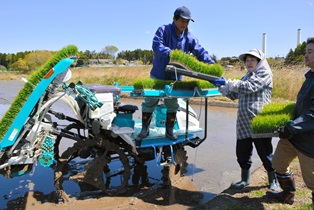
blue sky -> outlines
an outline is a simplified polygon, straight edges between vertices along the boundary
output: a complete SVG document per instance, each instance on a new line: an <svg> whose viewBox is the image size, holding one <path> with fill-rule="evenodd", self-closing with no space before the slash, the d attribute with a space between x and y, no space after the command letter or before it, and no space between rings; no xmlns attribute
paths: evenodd
<svg viewBox="0 0 314 210"><path fill-rule="evenodd" d="M298 29L301 29L301 43L314 34L314 0L180 0L86 0L0 0L0 53L13 53L36 50L51 50L56 51L70 44L76 45L80 51L93 50L100 52L105 46L112 45L116 46L120 51L140 49L151 50L152 39L157 28L161 25L171 23L174 10L178 7L184 5L190 9L195 22L191 22L189 26L190 31L198 38L200 43L209 53L217 56L218 58L236 56L253 48L262 49L263 34L266 33L266 57L286 56L290 49L294 49L297 45Z"/></svg>

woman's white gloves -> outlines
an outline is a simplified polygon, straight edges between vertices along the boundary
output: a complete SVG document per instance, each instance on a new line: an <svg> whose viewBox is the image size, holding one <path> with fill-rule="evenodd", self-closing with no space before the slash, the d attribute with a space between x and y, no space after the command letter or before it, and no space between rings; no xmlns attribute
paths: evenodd
<svg viewBox="0 0 314 210"><path fill-rule="evenodd" d="M226 82L226 84L219 87L218 90L221 94L225 96L230 92L238 92L238 88L240 84L240 80L232 80L228 79Z"/></svg>
<svg viewBox="0 0 314 210"><path fill-rule="evenodd" d="M218 90L223 96L226 96L228 93L229 92L226 85L223 85L219 87Z"/></svg>
<svg viewBox="0 0 314 210"><path fill-rule="evenodd" d="M234 92L238 92L238 88L240 84L240 80L229 80L231 79L227 80L226 84L228 91Z"/></svg>

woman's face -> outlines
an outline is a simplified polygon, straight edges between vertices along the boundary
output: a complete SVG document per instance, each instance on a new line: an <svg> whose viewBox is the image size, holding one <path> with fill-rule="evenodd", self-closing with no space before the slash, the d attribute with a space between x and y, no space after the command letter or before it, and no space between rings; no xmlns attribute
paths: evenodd
<svg viewBox="0 0 314 210"><path fill-rule="evenodd" d="M249 71L253 71L256 67L258 63L258 59L257 58L253 56L247 55L245 61L245 65L247 70Z"/></svg>

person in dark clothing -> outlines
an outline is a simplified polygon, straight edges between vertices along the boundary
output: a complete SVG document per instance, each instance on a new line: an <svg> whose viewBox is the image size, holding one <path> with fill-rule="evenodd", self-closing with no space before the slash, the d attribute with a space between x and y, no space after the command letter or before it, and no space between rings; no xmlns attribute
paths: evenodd
<svg viewBox="0 0 314 210"><path fill-rule="evenodd" d="M154 53L153 67L150 73L150 78L161 80L175 80L182 81L182 75L177 75L174 73L166 73L165 70L170 60L170 52L175 49L188 53L192 53L199 61L210 64L214 64L214 61L206 50L200 45L198 41L190 32L188 28L190 21L194 21L191 16L190 10L186 6L181 6L176 9L174 13L172 24L163 25L158 28L154 36L152 46ZM149 128L152 116L156 106L158 105L159 99L146 97L142 105L142 129L137 138L138 142L149 135ZM164 104L167 108L166 125L165 123L166 131L166 137L171 140L177 140L177 136L173 133L176 118L176 114L179 107L177 100L177 98L164 98Z"/></svg>
<svg viewBox="0 0 314 210"><path fill-rule="evenodd" d="M307 39L307 44L305 56L305 63L310 69L305 75L305 80L297 96L297 97L293 120L291 120L284 126L279 129L279 135L280 139L276 148L272 162L273 167L276 171L279 183L283 191L277 193L275 192L267 192L267 196L282 202L290 204L290 205L294 203L294 199L296 188L293 173L289 167L291 161L297 157L299 160L303 179L306 185L312 192L312 202L314 208L314 37Z"/></svg>

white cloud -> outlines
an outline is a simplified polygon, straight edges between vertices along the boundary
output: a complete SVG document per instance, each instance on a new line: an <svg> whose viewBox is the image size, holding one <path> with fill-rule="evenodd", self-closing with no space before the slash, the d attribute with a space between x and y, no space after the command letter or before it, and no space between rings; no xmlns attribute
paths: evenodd
<svg viewBox="0 0 314 210"><path fill-rule="evenodd" d="M313 3L310 1L308 2L311 7L313 6Z"/></svg>

